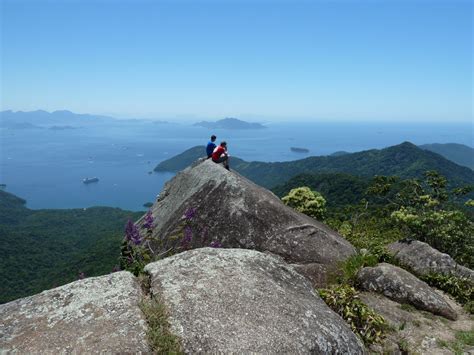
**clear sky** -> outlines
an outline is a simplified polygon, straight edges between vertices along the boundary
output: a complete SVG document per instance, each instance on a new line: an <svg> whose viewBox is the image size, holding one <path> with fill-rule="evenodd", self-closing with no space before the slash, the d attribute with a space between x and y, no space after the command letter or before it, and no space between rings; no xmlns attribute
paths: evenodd
<svg viewBox="0 0 474 355"><path fill-rule="evenodd" d="M190 116L213 119L229 116L258 119L262 121L295 119L435 121L472 121L473 117L473 2L457 0L287 1L191 1L33 0L1 0L1 108L14 110L65 109L82 113L108 114L123 117L169 118Z"/></svg>

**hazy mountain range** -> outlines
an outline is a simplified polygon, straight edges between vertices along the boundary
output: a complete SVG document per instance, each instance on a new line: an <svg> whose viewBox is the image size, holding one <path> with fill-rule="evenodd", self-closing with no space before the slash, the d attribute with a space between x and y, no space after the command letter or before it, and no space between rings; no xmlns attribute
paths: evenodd
<svg viewBox="0 0 474 355"><path fill-rule="evenodd" d="M80 114L65 110L61 110L50 112L42 110L30 111L17 111L7 110L0 112L0 127L15 129L49 128L57 130L66 129L72 129L87 125L100 125L135 122L148 122L151 120L137 119L119 119L108 116L88 114ZM166 123L168 122L155 120L154 123Z"/></svg>
<svg viewBox="0 0 474 355"><path fill-rule="evenodd" d="M441 155L450 160L460 165L468 167L474 170L474 148L461 144L453 143L449 143L443 144L435 143L433 144L426 144L418 146L423 149L431 151Z"/></svg>
<svg viewBox="0 0 474 355"><path fill-rule="evenodd" d="M108 116L88 114L79 114L66 110L61 110L50 112L44 110L28 111L17 111L8 110L0 112L0 127L15 129L38 129L42 128L63 129L63 127L68 127L64 129L76 128L83 125L134 122L152 122L156 124L170 123L169 122L160 120L134 119L119 119ZM248 122L234 118L226 118L214 122L206 121L197 122L193 126L211 129L244 130L248 130L263 129L267 127L259 123L254 123Z"/></svg>

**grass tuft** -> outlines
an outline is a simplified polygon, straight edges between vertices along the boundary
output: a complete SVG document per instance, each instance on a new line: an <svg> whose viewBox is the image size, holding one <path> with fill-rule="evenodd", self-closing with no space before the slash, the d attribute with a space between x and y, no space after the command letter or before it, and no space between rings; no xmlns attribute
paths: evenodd
<svg viewBox="0 0 474 355"><path fill-rule="evenodd" d="M456 340L450 342L443 340L438 340L438 345L452 350L454 354L459 355L464 354L466 350L474 345L474 328L470 328L472 329L468 331L460 331L456 332L455 336Z"/></svg>
<svg viewBox="0 0 474 355"><path fill-rule="evenodd" d="M179 338L171 332L168 320L168 313L166 307L157 297L145 300L140 303L140 307L146 318L148 325L147 337L150 346L153 352L161 354L165 353L168 354L183 354Z"/></svg>

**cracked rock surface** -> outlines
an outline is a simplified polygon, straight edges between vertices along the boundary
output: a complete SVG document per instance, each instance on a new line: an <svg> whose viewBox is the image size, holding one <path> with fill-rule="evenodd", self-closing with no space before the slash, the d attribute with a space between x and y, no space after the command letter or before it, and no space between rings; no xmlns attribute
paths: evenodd
<svg viewBox="0 0 474 355"><path fill-rule="evenodd" d="M147 265L145 271L151 275L151 292L154 297L159 297L168 308L171 331L181 338L185 353L209 352L216 353L280 353L303 354L314 353L337 354L364 354L363 344L351 331L344 321L328 307L315 292L310 282L279 258L252 250L202 248L181 253Z"/></svg>

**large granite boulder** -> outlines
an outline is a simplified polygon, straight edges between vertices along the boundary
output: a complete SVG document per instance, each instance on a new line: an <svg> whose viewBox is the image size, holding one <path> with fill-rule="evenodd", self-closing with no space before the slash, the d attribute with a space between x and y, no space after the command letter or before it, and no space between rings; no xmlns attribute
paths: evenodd
<svg viewBox="0 0 474 355"><path fill-rule="evenodd" d="M156 222L152 235L161 240L151 247L158 254L170 249L181 250L184 236L188 230L187 248L207 247L212 243L219 244L227 248L240 248L267 251L282 256L288 263L303 264L334 264L354 254L355 248L337 233L321 223L286 206L271 192L253 183L235 172L226 170L222 166L208 160L201 161L179 173L168 183L151 209ZM188 210L188 218L183 217ZM144 224L142 219L138 224Z"/></svg>
<svg viewBox="0 0 474 355"><path fill-rule="evenodd" d="M140 285L130 272L118 272L109 275L81 280L25 298L0 305L0 352L16 352L25 354L38 353L48 353L52 354L71 353L148 353L149 349L146 339L146 322L138 306L142 296Z"/></svg>
<svg viewBox="0 0 474 355"><path fill-rule="evenodd" d="M171 331L181 339L183 350L188 353L280 353L303 354L313 353L322 354L364 354L363 343L353 334L345 322L326 305L315 292L309 281L277 257L251 250L235 249L202 248L181 253L147 265L145 271L151 275L151 297L159 297L168 309Z"/></svg>
<svg viewBox="0 0 474 355"><path fill-rule="evenodd" d="M474 271L456 263L452 257L433 248L426 243L414 240L407 239L393 243L388 246L388 249L401 264L410 268L412 272L419 276L427 275L431 273L450 274L467 278L474 282Z"/></svg>
<svg viewBox="0 0 474 355"><path fill-rule="evenodd" d="M366 267L360 270L357 276L357 281L362 289L368 291L381 293L387 297L397 302L410 304L418 308L452 320L456 320L457 314L442 296L425 283L407 271L393 265L385 263L381 263L374 267Z"/></svg>

